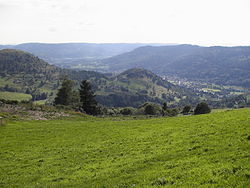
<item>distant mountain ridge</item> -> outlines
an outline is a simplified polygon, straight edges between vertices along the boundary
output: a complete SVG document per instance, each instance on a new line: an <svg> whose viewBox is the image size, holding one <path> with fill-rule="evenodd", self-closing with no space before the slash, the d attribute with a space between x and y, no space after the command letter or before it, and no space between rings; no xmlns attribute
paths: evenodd
<svg viewBox="0 0 250 188"><path fill-rule="evenodd" d="M102 60L100 65L105 65L110 72L121 72L127 69L136 67L148 69L159 75L166 76L177 76L181 78L186 78L190 80L198 80L210 83L241 86L250 88L250 47L246 46L232 47L221 47L217 46L213 47L204 47L189 45L178 45L174 46L152 46L140 47L132 51Z"/></svg>
<svg viewBox="0 0 250 188"><path fill-rule="evenodd" d="M22 43L24 44L12 45L0 45L0 50L2 49L9 48L21 50L31 53L45 60L51 64L57 64L60 66L71 66L68 64L74 63L75 60L79 61L80 63L89 60L100 59L109 57L117 55L123 53L131 51L139 47L147 45L164 45L162 44L154 44L132 43Z"/></svg>

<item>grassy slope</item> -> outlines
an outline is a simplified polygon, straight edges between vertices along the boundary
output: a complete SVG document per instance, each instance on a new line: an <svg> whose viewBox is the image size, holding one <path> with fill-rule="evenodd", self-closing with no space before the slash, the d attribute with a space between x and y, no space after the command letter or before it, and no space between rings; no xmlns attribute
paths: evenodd
<svg viewBox="0 0 250 188"><path fill-rule="evenodd" d="M27 101L31 99L33 97L29 94L20 93L14 92L0 92L0 99L11 100L15 100L22 101L26 100Z"/></svg>
<svg viewBox="0 0 250 188"><path fill-rule="evenodd" d="M248 187L250 183L250 142L247 138L250 133L250 109L237 110L220 112L207 115L143 120L130 120L114 121L106 119L92 119L86 120L79 118L64 120L13 122L0 128L1 135L0 140L0 187L14 186L19 187L64 187L72 186L77 187L144 187L162 185L166 186L187 187L196 186L229 187Z"/></svg>

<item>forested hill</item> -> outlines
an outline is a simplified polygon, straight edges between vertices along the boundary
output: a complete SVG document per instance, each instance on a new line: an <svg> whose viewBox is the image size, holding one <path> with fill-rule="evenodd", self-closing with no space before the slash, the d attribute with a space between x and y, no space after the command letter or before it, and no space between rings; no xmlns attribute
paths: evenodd
<svg viewBox="0 0 250 188"><path fill-rule="evenodd" d="M77 80L88 79L93 77L99 79L105 77L104 74L92 71L76 71L67 69L63 69L49 64L43 60L27 52L21 51L22 50L6 49L2 49L4 50L0 50L0 70L1 76L16 75L25 74L26 76L37 77L41 76L41 80L39 81L44 81L44 75L47 79L48 76L48 81L54 81L54 79L58 79L63 75L69 75L72 79Z"/></svg>
<svg viewBox="0 0 250 188"><path fill-rule="evenodd" d="M17 92L22 93L31 94L34 100L39 100L48 99L50 95L52 98L60 86L60 80L63 76L68 75L72 79L79 81L85 79L95 79L106 78L103 74L91 71L75 71L64 69L59 68L55 66L51 65L39 58L29 53L20 50L8 49L0 50L0 90L4 91Z"/></svg>
<svg viewBox="0 0 250 188"><path fill-rule="evenodd" d="M163 76L167 75L176 76L182 78L186 78L190 80L198 80L206 82L209 82L226 85L236 85L250 88L250 47L204 47L189 45L177 45L175 46L147 46L138 48L130 52L106 59L102 61L102 65L108 66L108 70L111 71L120 72L130 68L137 67L145 68Z"/></svg>
<svg viewBox="0 0 250 188"><path fill-rule="evenodd" d="M16 92L30 94L35 97L35 95L40 95L43 93L48 93L45 95L54 95L50 93L59 86L59 80L61 69L54 66L50 65L44 61L36 57L31 54L18 50L9 49L0 50L0 77L1 81L0 84L1 90L6 91Z"/></svg>
<svg viewBox="0 0 250 188"><path fill-rule="evenodd" d="M60 79L62 75L67 75L72 79L76 81L76 88L79 81L87 79L90 80L96 92L98 101L102 104L109 106L138 106L147 101L161 103L165 101L173 105L178 105L178 103L191 103L197 99L193 93L189 91L169 83L151 72L143 69L131 69L113 77L107 77L103 74L91 71L77 71L59 68L55 66L51 65L29 53L18 50L8 49L0 50L0 90L5 91L24 93L31 94L34 100L52 100L60 86Z"/></svg>
<svg viewBox="0 0 250 188"><path fill-rule="evenodd" d="M50 76L54 75L54 76L59 74L60 69L54 66L50 65L41 59L23 51L19 50L7 49L2 49L4 50L0 50L0 69L2 74L11 74L9 75L18 74L23 74L21 73L30 74L35 74L50 75Z"/></svg>
<svg viewBox="0 0 250 188"><path fill-rule="evenodd" d="M116 76L110 78L106 80L104 84L99 84L99 91L105 95L97 98L104 104L110 106L131 106L136 107L140 105L145 102L149 101L159 103L168 102L169 105L181 105L189 103L193 103L197 102L198 98L194 93L188 90L172 84L164 80L160 77L149 71L144 69L135 68L127 70Z"/></svg>

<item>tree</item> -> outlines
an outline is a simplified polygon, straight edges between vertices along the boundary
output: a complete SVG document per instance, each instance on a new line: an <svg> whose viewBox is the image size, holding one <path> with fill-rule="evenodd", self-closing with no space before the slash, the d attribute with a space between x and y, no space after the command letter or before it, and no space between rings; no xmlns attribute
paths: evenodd
<svg viewBox="0 0 250 188"><path fill-rule="evenodd" d="M95 96L93 91L92 90L91 84L86 80L83 80L81 83L79 91L80 99L81 106L82 110L88 114L93 115L97 115L99 112L97 102L95 99Z"/></svg>
<svg viewBox="0 0 250 188"><path fill-rule="evenodd" d="M162 114L162 109L160 105L154 103L148 102L144 103L141 107L138 108L142 108L145 115L158 115Z"/></svg>
<svg viewBox="0 0 250 188"><path fill-rule="evenodd" d="M198 104L195 109L194 112L195 115L200 114L204 114L212 112L211 111L211 110L207 103L203 102L202 102Z"/></svg>
<svg viewBox="0 0 250 188"><path fill-rule="evenodd" d="M190 111L192 107L189 105L187 105L183 108L182 113L184 114L188 114Z"/></svg>
<svg viewBox="0 0 250 188"><path fill-rule="evenodd" d="M168 106L167 108L167 104L168 103L164 102L162 108L164 111L167 110Z"/></svg>
<svg viewBox="0 0 250 188"><path fill-rule="evenodd" d="M72 102L73 86L74 83L71 79L70 81L67 77L63 80L61 88L59 89L56 97L55 98L54 104L57 105L65 105L67 106L71 104Z"/></svg>
<svg viewBox="0 0 250 188"><path fill-rule="evenodd" d="M146 106L144 111L146 115L155 115L155 111L154 106L149 104L149 105Z"/></svg>
<svg viewBox="0 0 250 188"><path fill-rule="evenodd" d="M80 103L80 99L79 92L76 90L75 89L72 93L71 98L71 107L75 109L79 110Z"/></svg>

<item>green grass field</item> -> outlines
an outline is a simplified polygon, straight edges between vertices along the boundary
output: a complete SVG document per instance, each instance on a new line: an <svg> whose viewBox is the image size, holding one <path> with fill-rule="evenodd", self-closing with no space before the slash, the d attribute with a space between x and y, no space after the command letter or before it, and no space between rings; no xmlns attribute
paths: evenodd
<svg viewBox="0 0 250 188"><path fill-rule="evenodd" d="M242 109L238 110L226 111L206 115L137 120L108 119L75 117L59 120L35 121L22 121L10 122L6 125L0 127L0 187L109 187L162 187L249 187L250 183L250 109Z"/></svg>
<svg viewBox="0 0 250 188"><path fill-rule="evenodd" d="M12 92L0 92L0 99L11 100L23 101L27 101L31 99L33 97L29 94L20 93Z"/></svg>

